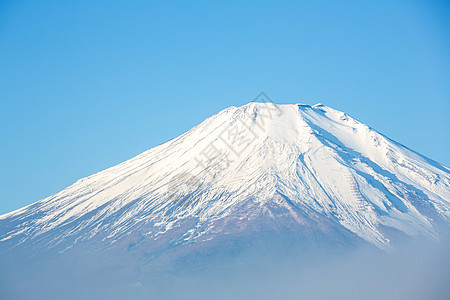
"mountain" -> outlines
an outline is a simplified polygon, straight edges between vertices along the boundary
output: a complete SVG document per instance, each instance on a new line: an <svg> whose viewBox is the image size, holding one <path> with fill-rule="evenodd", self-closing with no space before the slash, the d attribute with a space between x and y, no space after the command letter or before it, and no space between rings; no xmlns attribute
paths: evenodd
<svg viewBox="0 0 450 300"><path fill-rule="evenodd" d="M6 257L19 253L31 260L40 263L63 256L69 253L87 257L93 253L105 260L112 252L117 261L134 259L157 269L160 263L175 265L203 260L218 254L233 256L257 244L263 249L279 251L278 242L293 250L315 244L330 248L343 248L368 245L384 250L392 249L398 241L415 236L438 241L442 232L448 229L450 214L450 169L395 142L346 114L323 105L252 103L239 107L230 107L209 118L182 135L120 164L80 180L56 194L16 211L0 216L0 254Z"/></svg>

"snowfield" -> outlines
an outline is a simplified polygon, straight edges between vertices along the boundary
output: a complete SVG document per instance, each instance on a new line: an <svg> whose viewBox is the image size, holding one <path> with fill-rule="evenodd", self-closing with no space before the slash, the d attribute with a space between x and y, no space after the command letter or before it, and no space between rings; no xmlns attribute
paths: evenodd
<svg viewBox="0 0 450 300"><path fill-rule="evenodd" d="M166 235L167 249L213 240L217 237L244 232L259 220L275 229L287 226L294 231L299 228L321 233L326 237L331 231L351 239L360 239L382 249L390 249L398 236L420 236L439 241L440 228L448 228L450 213L450 169L445 167L393 141L344 113L320 104L312 106L299 104L277 105L270 103L250 103L241 107L230 107L209 118L186 133L118 165L82 179L56 194L16 211L0 216L0 244L5 249L15 249L23 245L57 249L62 253L84 241L96 241L98 247L113 247L115 243L125 240L134 240L128 245L131 249L143 241L156 243Z"/></svg>

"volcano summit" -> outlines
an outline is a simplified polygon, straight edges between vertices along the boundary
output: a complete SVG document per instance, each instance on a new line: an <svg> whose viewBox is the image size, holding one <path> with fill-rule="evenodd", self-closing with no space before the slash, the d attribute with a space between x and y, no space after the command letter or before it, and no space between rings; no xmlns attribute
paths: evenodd
<svg viewBox="0 0 450 300"><path fill-rule="evenodd" d="M239 107L230 107L214 115L182 135L120 164L80 180L56 194L16 211L0 216L0 250L3 257L19 255L38 264L68 256L87 257L94 252L105 259L113 254L116 260L133 261L132 265L139 269L158 269L168 264L174 268L182 262L229 253L239 253L255 244L268 245L276 241L292 241L291 250L314 244L342 248L366 245L384 250L392 249L398 241L406 238L419 237L439 241L442 230L448 230L450 214L450 169L395 142L346 114L323 105L252 103Z"/></svg>

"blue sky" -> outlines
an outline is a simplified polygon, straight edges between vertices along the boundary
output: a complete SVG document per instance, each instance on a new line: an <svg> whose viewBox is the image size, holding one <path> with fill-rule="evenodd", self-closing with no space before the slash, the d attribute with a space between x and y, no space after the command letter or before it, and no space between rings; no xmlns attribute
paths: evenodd
<svg viewBox="0 0 450 300"><path fill-rule="evenodd" d="M0 198L0 213L5 213L49 196L81 178L119 163L184 132L225 107L248 103L262 90L279 103L321 103L346 112L395 140L445 165L450 166L450 120L450 6L448 1L224 1L220 2L203 1L7 1L0 1L0 179L2 191Z"/></svg>

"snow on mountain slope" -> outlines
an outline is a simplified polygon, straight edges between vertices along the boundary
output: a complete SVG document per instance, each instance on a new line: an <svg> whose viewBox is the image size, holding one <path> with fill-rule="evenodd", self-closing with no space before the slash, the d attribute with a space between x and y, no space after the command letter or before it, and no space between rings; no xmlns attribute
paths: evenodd
<svg viewBox="0 0 450 300"><path fill-rule="evenodd" d="M39 243L45 235L46 246L52 247L65 242L68 249L79 242L98 238L106 245L111 245L138 230L143 239L156 240L170 232L176 232L176 246L212 239L218 234L228 234L225 224L230 220L236 220L243 224L240 230L245 230L245 224L264 215L281 224L288 217L301 226L311 226L323 230L324 220L383 249L391 247L391 238L399 232L408 236L424 236L439 240L439 226L448 226L450 215L450 170L400 145L344 113L322 105L276 105L269 103L250 103L241 107L230 107L209 118L186 133L168 142L153 148L123 163L82 179L62 191L31 205L0 217L0 242L14 248L23 243Z"/></svg>

